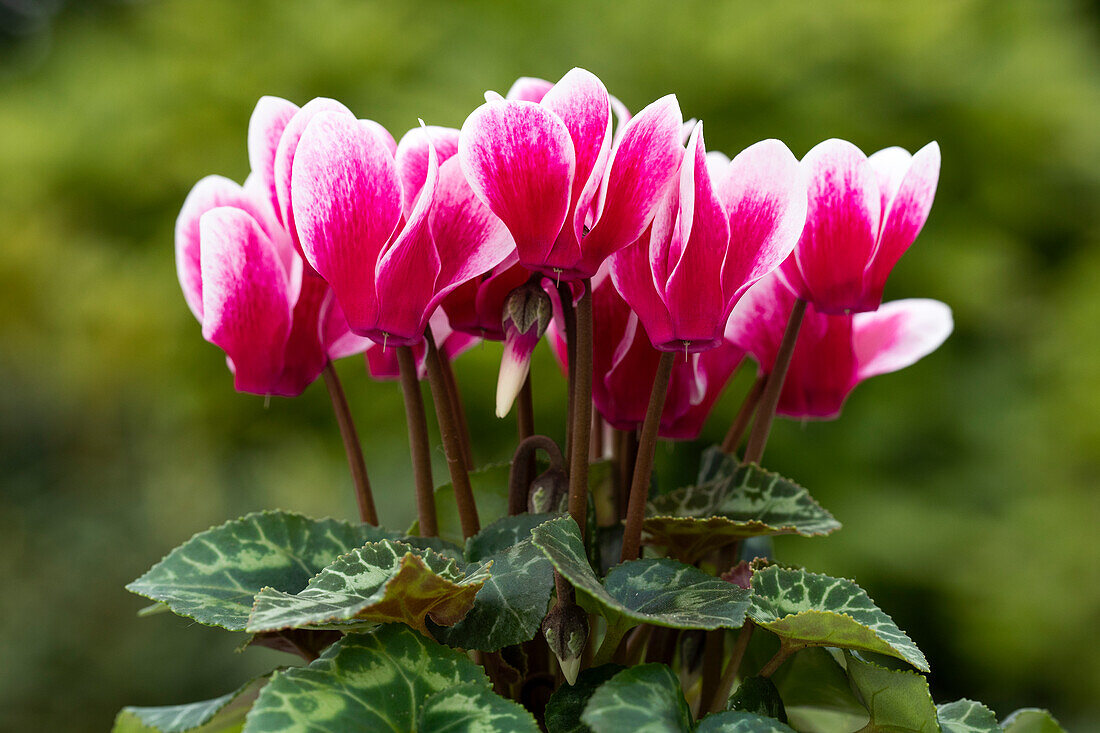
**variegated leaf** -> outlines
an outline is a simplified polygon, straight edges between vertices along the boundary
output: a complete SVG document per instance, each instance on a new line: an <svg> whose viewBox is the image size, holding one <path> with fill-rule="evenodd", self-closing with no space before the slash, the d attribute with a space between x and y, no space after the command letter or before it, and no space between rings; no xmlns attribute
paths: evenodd
<svg viewBox="0 0 1100 733"><path fill-rule="evenodd" d="M693 726L692 716L681 689L679 680L670 668L662 664L646 664L624 670L599 687L589 700L582 715L582 720L595 733L689 733Z"/></svg>
<svg viewBox="0 0 1100 733"><path fill-rule="evenodd" d="M429 615L436 624L453 625L468 612L488 576L487 565L478 564L465 574L455 561L428 550L417 550L404 543L384 540L377 543L369 543L339 558L310 580L306 588L295 595L267 587L257 594L246 631L256 633L303 627L353 629L367 623L402 622L427 634L425 619Z"/></svg>
<svg viewBox="0 0 1100 733"><path fill-rule="evenodd" d="M216 733L238 729L262 688L270 678L266 675L250 681L231 693L209 700L188 704L158 707L125 707L117 717L111 733Z"/></svg>
<svg viewBox="0 0 1100 733"><path fill-rule="evenodd" d="M539 728L533 716L519 703L502 697L483 685L476 683L466 683L436 693L428 698L419 711L417 731L437 731L451 733L539 733Z"/></svg>
<svg viewBox="0 0 1100 733"><path fill-rule="evenodd" d="M826 646L875 652L901 658L924 672L929 670L926 658L904 632L900 630L889 616L879 609L861 588L852 581L809 572L773 566L754 573L752 580L753 595L749 615L756 624L778 635L784 644L796 649L814 646Z"/></svg>
<svg viewBox="0 0 1100 733"><path fill-rule="evenodd" d="M470 561L484 560L530 538L532 529L557 516L552 514L534 514L524 513L519 515L504 517L486 526L476 535L468 539L466 543L465 558Z"/></svg>
<svg viewBox="0 0 1100 733"><path fill-rule="evenodd" d="M793 729L779 720L748 712L740 711L731 711L710 715L703 719L695 730L695 733L795 733Z"/></svg>
<svg viewBox="0 0 1100 733"><path fill-rule="evenodd" d="M891 670L864 660L850 652L845 652L847 671L852 688L860 697L869 714L869 721L862 730L871 733L940 733L936 708L932 700L926 679L918 673L908 670Z"/></svg>
<svg viewBox="0 0 1100 733"><path fill-rule="evenodd" d="M563 683L551 696L545 708L545 722L548 733L590 733L591 729L581 720L582 713L591 697L601 685L625 669L621 664L606 664L582 670L574 684Z"/></svg>
<svg viewBox="0 0 1100 733"><path fill-rule="evenodd" d="M962 699L954 702L937 706L937 717L942 733L1000 733L1002 729L997 720L995 713L981 703L966 699Z"/></svg>
<svg viewBox="0 0 1100 733"><path fill-rule="evenodd" d="M406 626L393 624L382 626L370 633L348 635L307 666L276 673L261 693L247 717L244 733L315 733L319 731L415 731L418 711L429 695L469 682L487 688L489 681L482 669L469 660L466 655L439 644Z"/></svg>
<svg viewBox="0 0 1100 733"><path fill-rule="evenodd" d="M1065 733L1064 729L1052 715L1049 711L1037 708L1024 708L1011 713L1001 724L1006 733Z"/></svg>

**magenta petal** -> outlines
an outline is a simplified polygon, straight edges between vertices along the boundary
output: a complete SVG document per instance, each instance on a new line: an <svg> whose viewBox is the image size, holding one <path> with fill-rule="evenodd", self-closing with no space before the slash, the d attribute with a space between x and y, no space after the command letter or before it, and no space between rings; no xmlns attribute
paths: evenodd
<svg viewBox="0 0 1100 733"><path fill-rule="evenodd" d="M402 194L402 210L406 217L413 209L427 176L429 155L428 151L429 147L434 147L439 163L445 162L457 152L459 133L458 129L435 126L424 126L411 129L402 138L397 146L396 159L398 174L401 180Z"/></svg>
<svg viewBox="0 0 1100 733"><path fill-rule="evenodd" d="M719 195L728 213L730 230L729 246L722 271L723 289L729 299L735 299L750 285L775 269L789 257L798 241L805 224L807 204L806 180L797 160L785 145L777 140L765 140L746 148L725 167L721 177L717 178Z"/></svg>
<svg viewBox="0 0 1100 733"><path fill-rule="evenodd" d="M695 440L701 432L709 415L733 374L745 356L745 352L732 344L725 343L715 348L700 353L687 362L678 359L674 367L659 433L662 438L678 440ZM692 400L691 393L702 386L702 393ZM674 394L679 399L678 403L672 401Z"/></svg>
<svg viewBox="0 0 1100 733"><path fill-rule="evenodd" d="M362 333L374 328L377 315L377 300L375 292L375 270L380 255L400 217L400 189L394 160L384 145L349 113L321 112L312 119L302 135L295 154L292 181L294 217L303 251L308 262L330 285L353 330Z"/></svg>
<svg viewBox="0 0 1100 733"><path fill-rule="evenodd" d="M593 275L609 255L636 240L648 226L656 206L679 169L683 153L680 135L682 116L675 95L668 95L647 106L627 123L612 155L607 174L606 193L599 218L582 243L583 269Z"/></svg>
<svg viewBox="0 0 1100 733"><path fill-rule="evenodd" d="M652 344L667 343L675 339L672 321L667 307L654 285L652 271L649 265L649 254L648 237L642 236L639 240L615 253L608 261L613 286L638 316Z"/></svg>
<svg viewBox="0 0 1100 733"><path fill-rule="evenodd" d="M249 163L253 174L258 176L259 183L274 212L281 218L275 184L275 159L279 143L286 126L299 110L298 106L282 98L271 96L263 96L258 102L250 119L247 133Z"/></svg>
<svg viewBox="0 0 1100 733"><path fill-rule="evenodd" d="M327 284L320 278L310 277L305 279L292 312L292 323L284 351L283 369L278 380L271 390L272 394L291 397L301 394L320 374L329 358L324 347L322 336L323 318L327 300L331 300L331 292Z"/></svg>
<svg viewBox="0 0 1100 733"><path fill-rule="evenodd" d="M499 101L483 104L469 116L462 127L458 154L464 174L475 193L508 227L517 245L521 262L530 267L538 267L543 264L561 229L568 210L575 163L573 144L567 127L553 112L531 102Z"/></svg>
<svg viewBox="0 0 1100 733"><path fill-rule="evenodd" d="M832 419L838 415L847 397L858 382L856 375L856 360L852 344L852 315L827 315L816 312L810 305L803 325L810 321L809 328L800 333L777 408L778 414L801 419Z"/></svg>
<svg viewBox="0 0 1100 733"><path fill-rule="evenodd" d="M910 365L937 349L953 331L952 310L944 303L929 299L906 299L883 304L877 311L854 314L853 339L860 380L898 370Z"/></svg>
<svg viewBox="0 0 1100 733"><path fill-rule="evenodd" d="M344 314L331 291L326 285L327 293L322 311L321 330L321 339L328 357L333 361L365 351L373 342L366 338L357 335L351 331ZM310 279L325 282L318 278Z"/></svg>
<svg viewBox="0 0 1100 733"><path fill-rule="evenodd" d="M392 156L396 156L397 148L397 143L390 132L382 125L374 120L366 119L359 119L360 124L377 137L381 141Z"/></svg>
<svg viewBox="0 0 1100 733"><path fill-rule="evenodd" d="M874 252L880 223L881 200L875 173L862 152L852 144L842 140L832 139L821 143L808 152L802 162L808 181L808 200L807 221L796 250L797 263L815 305L824 312L839 313L860 307L863 294L864 271Z"/></svg>
<svg viewBox="0 0 1100 733"><path fill-rule="evenodd" d="M866 271L866 300L862 305L862 310L871 310L879 305L887 278L899 259L914 241L927 220L937 187L940 165L940 151L937 143L932 142L914 154L908 168L898 182L896 192L884 209L878 247ZM898 155L882 156L877 159L873 154L869 162L877 170L888 170L892 179L898 179L897 171L900 167L896 162L892 168L887 168L885 164L898 160Z"/></svg>
<svg viewBox="0 0 1100 733"><path fill-rule="evenodd" d="M287 299L287 276L269 239L252 217L242 210L231 207L219 207L206 212L200 219L201 245L201 269L203 284L203 337L225 351L235 375L235 386L238 391L267 394L273 390L283 369L284 352L291 326L291 305Z"/></svg>
<svg viewBox="0 0 1100 733"><path fill-rule="evenodd" d="M783 284L776 273L759 281L748 290L735 306L725 327L725 336L727 340L751 354L756 360L764 373L770 373L776 360L779 345L796 298ZM803 328L807 329L804 319Z"/></svg>
<svg viewBox="0 0 1100 733"><path fill-rule="evenodd" d="M509 100L527 101L537 103L541 101L554 85L553 83L544 79L531 77L520 77L513 84L507 93L505 98Z"/></svg>

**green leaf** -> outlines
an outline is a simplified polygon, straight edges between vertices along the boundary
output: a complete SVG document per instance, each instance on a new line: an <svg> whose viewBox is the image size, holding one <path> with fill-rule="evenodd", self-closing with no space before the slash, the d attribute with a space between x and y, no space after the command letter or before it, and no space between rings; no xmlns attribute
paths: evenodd
<svg viewBox="0 0 1100 733"><path fill-rule="evenodd" d="M591 729L581 720L582 713L591 697L602 684L626 668L617 664L606 664L598 667L588 668L581 672L573 685L563 684L552 694L545 708L545 723L549 733L590 733Z"/></svg>
<svg viewBox="0 0 1100 733"><path fill-rule="evenodd" d="M480 520L483 524L491 522L507 514L508 502L508 485L510 470L510 463L491 464L468 474ZM453 486L448 482L437 487L434 493L439 537L446 541L460 546L464 545L464 537L454 495ZM410 536L418 534L418 523L414 522L409 531Z"/></svg>
<svg viewBox="0 0 1100 733"><path fill-rule="evenodd" d="M766 535L796 534L808 537L826 535L842 526L811 497L806 489L780 476L753 465L740 466L733 457L723 455L721 459L704 460L704 473L713 477L695 486L685 487L657 497L648 504L644 529L653 543L669 549L670 554L692 564L714 550L748 538Z"/></svg>
<svg viewBox="0 0 1100 733"><path fill-rule="evenodd" d="M435 731L446 731L450 733L539 733L539 728L533 716L517 702L502 697L483 685L475 683L466 683L431 695L420 709L417 730L426 732Z"/></svg>
<svg viewBox="0 0 1100 733"><path fill-rule="evenodd" d="M896 626L890 617L879 609L861 588L852 581L809 572L773 566L754 573L752 580L753 595L749 615L757 624L778 635L785 644L795 649L813 646L826 646L869 651L897 657L926 672L929 668L926 659L905 633Z"/></svg>
<svg viewBox="0 0 1100 733"><path fill-rule="evenodd" d="M294 628L335 626L341 628L353 628L364 623L402 622L428 634L424 619L429 616L440 625L453 625L468 612L488 576L486 565L476 564L468 574L461 571L457 563L430 550L417 550L404 543L385 540L377 543L369 543L339 558L309 581L307 587L295 595L267 587L257 594L246 630L253 634Z"/></svg>
<svg viewBox="0 0 1100 733"><path fill-rule="evenodd" d="M595 733L689 733L694 725L677 676L664 664L646 664L622 671L600 686L591 697L582 715L582 720Z"/></svg>
<svg viewBox="0 0 1100 733"><path fill-rule="evenodd" d="M937 706L937 717L942 733L998 733L1002 730L993 711L980 703L966 699L962 699L954 702Z"/></svg>
<svg viewBox="0 0 1100 733"><path fill-rule="evenodd" d="M866 710L851 688L845 670L828 650L821 648L808 648L796 654L780 667L772 677L779 690L790 724L798 730L829 731L853 731L863 726L868 718Z"/></svg>
<svg viewBox="0 0 1100 733"><path fill-rule="evenodd" d="M263 587L272 587L292 594L304 589L310 578L340 555L367 542L390 537L393 533L368 525L355 525L331 519L317 520L289 512L271 511L251 514L198 534L172 551L145 574L127 586L131 592L165 604L175 613L203 624L239 631L245 628L255 594Z"/></svg>
<svg viewBox="0 0 1100 733"><path fill-rule="evenodd" d="M262 687L267 683L270 678L266 675L248 682L229 694L209 700L189 704L159 707L126 707L119 713L111 733L144 733L150 731L161 733L183 733L189 731L212 733L231 730L243 723L245 715L256 699Z"/></svg>
<svg viewBox="0 0 1100 733"><path fill-rule="evenodd" d="M743 624L750 597L749 591L709 575L696 568L668 559L648 559L625 562L614 567L602 585L588 563L576 523L567 516L541 524L532 533L532 538L554 565L578 590L578 600L585 609L603 615L610 626L621 631L642 623L685 629L739 628Z"/></svg>
<svg viewBox="0 0 1100 733"><path fill-rule="evenodd" d="M557 516L552 514L524 514L514 516L504 517L486 526L476 535L467 540L466 545L465 558L470 561L484 560L491 556L502 552L521 542L530 538L532 529Z"/></svg>
<svg viewBox="0 0 1100 733"><path fill-rule="evenodd" d="M277 673L262 691L248 716L244 731L248 733L300 733L322 731L376 730L413 731L420 706L432 694L465 683L474 683L488 688L489 682L483 671L462 653L439 644L402 624L384 625L370 633L348 635L309 665Z"/></svg>
<svg viewBox="0 0 1100 733"><path fill-rule="evenodd" d="M749 712L739 711L731 711L709 715L701 721L695 733L794 733L793 729L779 720Z"/></svg>
<svg viewBox="0 0 1100 733"><path fill-rule="evenodd" d="M1032 708L1023 708L1012 713L1001 723L1005 733L1065 733L1064 729L1051 714L1050 712L1044 709Z"/></svg>
<svg viewBox="0 0 1100 733"><path fill-rule="evenodd" d="M891 670L863 660L850 652L846 652L847 670L852 689L859 695L870 716L867 724L862 730L868 733L939 733L936 708L932 700L927 682L923 676L910 670Z"/></svg>
<svg viewBox="0 0 1100 733"><path fill-rule="evenodd" d="M752 713L768 718L774 718L784 723L788 722L782 698L774 682L767 677L755 676L743 680L737 689L727 702L726 709L730 711L738 711Z"/></svg>
<svg viewBox="0 0 1100 733"><path fill-rule="evenodd" d="M441 642L461 648L493 651L534 638L548 610L554 585L553 567L542 552L528 539L498 552L479 558L482 562L491 563L491 573L478 593L469 612L455 625L448 627L430 626L431 632ZM466 572L476 567L476 562Z"/></svg>

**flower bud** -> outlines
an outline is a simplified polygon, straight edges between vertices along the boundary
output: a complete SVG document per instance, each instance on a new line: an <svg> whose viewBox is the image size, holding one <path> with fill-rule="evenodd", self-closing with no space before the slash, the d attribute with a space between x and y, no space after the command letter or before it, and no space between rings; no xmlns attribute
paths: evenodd
<svg viewBox="0 0 1100 733"><path fill-rule="evenodd" d="M561 513L566 511L566 504L568 496L568 479L562 470L550 468L534 479L530 486L528 497L528 511L535 514L546 513Z"/></svg>
<svg viewBox="0 0 1100 733"><path fill-rule="evenodd" d="M504 349L498 381L496 407L496 415L501 418L507 415L529 372L530 358L535 346L549 325L552 315L552 302L537 280L532 280L513 290L505 302L502 322L505 338Z"/></svg>
<svg viewBox="0 0 1100 733"><path fill-rule="evenodd" d="M580 665L582 653L588 638L589 627L587 614L575 603L560 599L545 618L542 625L543 634L550 648L557 658L568 683L572 685L576 680Z"/></svg>

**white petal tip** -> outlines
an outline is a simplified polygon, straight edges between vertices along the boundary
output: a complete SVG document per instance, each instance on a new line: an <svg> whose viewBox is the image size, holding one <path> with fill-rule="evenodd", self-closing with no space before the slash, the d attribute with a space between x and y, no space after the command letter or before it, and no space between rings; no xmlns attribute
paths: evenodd
<svg viewBox="0 0 1100 733"><path fill-rule="evenodd" d="M575 684L580 668L581 659L579 657L567 662L558 661L566 681L571 685Z"/></svg>

